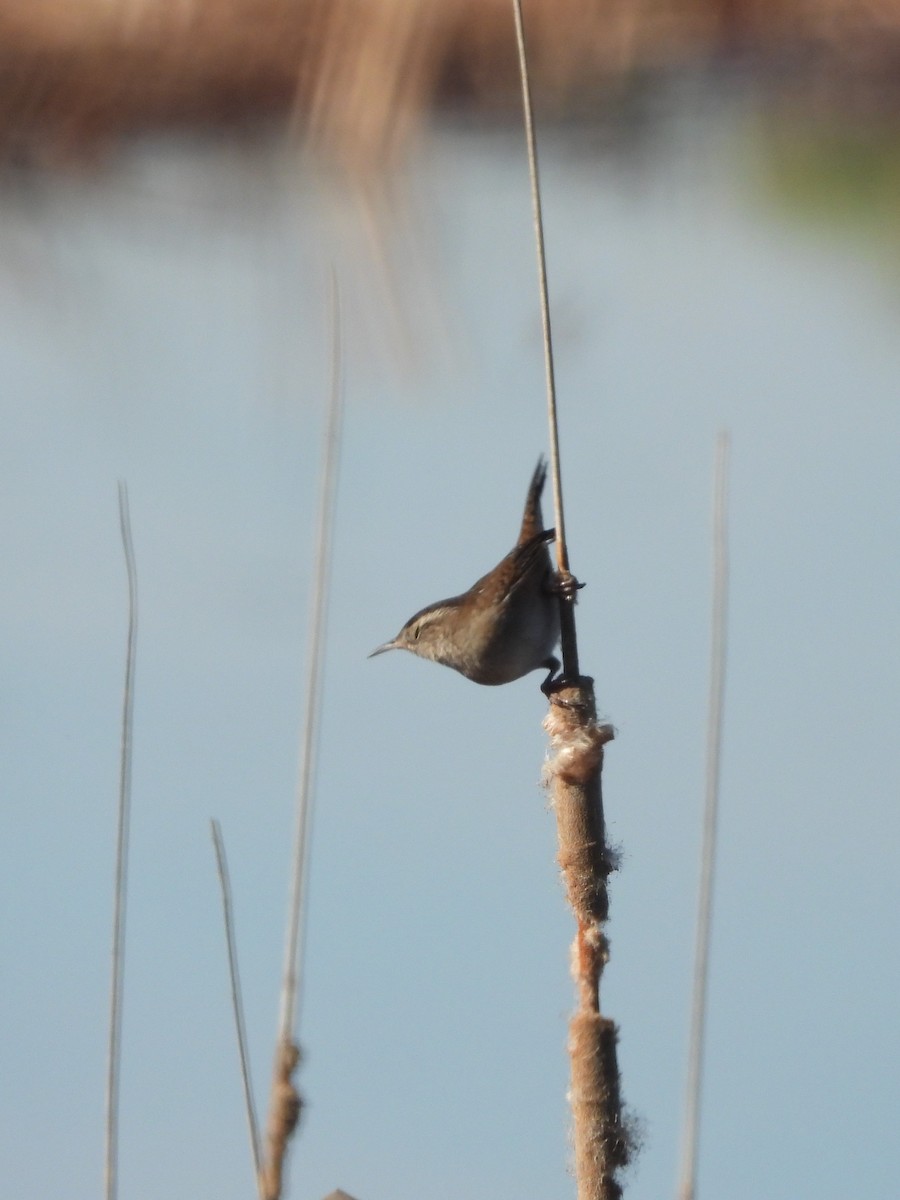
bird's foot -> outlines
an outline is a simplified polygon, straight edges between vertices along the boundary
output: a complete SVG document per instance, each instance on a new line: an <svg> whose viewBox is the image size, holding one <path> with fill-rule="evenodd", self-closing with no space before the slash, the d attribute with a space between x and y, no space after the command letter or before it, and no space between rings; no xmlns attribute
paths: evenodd
<svg viewBox="0 0 900 1200"><path fill-rule="evenodd" d="M554 690L556 690L563 678L561 673L557 675L560 670L560 661L555 657L550 657L541 665L548 669L548 674L544 681L540 684L540 689L545 696L550 697Z"/></svg>
<svg viewBox="0 0 900 1200"><path fill-rule="evenodd" d="M575 601L577 593L586 585L580 581L569 571L563 571L554 573L548 585L548 590L571 602Z"/></svg>

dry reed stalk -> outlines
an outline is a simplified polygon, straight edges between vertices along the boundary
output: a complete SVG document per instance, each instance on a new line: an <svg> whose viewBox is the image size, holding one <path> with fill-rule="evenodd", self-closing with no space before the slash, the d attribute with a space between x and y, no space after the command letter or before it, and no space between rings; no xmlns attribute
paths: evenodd
<svg viewBox="0 0 900 1200"><path fill-rule="evenodd" d="M693 1200L695 1194L699 1137L699 1124L708 986L708 972L711 932L724 699L728 576L727 503L729 435L723 430L717 436L714 477L713 522L713 581L704 818L696 936L691 1028L683 1130L682 1165L678 1192L679 1200Z"/></svg>
<svg viewBox="0 0 900 1200"><path fill-rule="evenodd" d="M130 523L127 487L123 480L118 483L119 524L127 575L128 607L125 674L122 710L114 901L107 1082L106 1093L105 1200L115 1200L118 1188L118 1133L122 1014L124 978L125 929L131 792L134 686L137 628L137 577Z"/></svg>
<svg viewBox="0 0 900 1200"><path fill-rule="evenodd" d="M611 726L597 723L593 681L579 672L574 606L579 585L570 570L563 509L556 392L539 173L521 0L512 0L514 15L531 190L542 322L556 538L557 572L563 666L561 680L551 692L551 708L544 723L553 752L545 773L557 821L560 865L578 929L571 958L578 1002L569 1029L574 1158L578 1200L618 1200L622 1193L617 1174L629 1161L629 1136L623 1120L614 1023L600 1012L600 978L609 953L604 929L608 914L607 880L614 859L606 843L601 784L603 745L615 735Z"/></svg>
<svg viewBox="0 0 900 1200"><path fill-rule="evenodd" d="M267 1152L260 1174L260 1192L265 1200L278 1200L283 1191L285 1164L289 1143L300 1117L302 1102L292 1078L302 1055L295 1034L299 1001L299 977L302 960L315 763L321 712L326 623L343 405L343 393L341 377L340 308L336 278L332 273L331 294L331 324L332 344L331 387L326 423L318 517L305 715L302 731L293 854L279 1023L266 1133Z"/></svg>

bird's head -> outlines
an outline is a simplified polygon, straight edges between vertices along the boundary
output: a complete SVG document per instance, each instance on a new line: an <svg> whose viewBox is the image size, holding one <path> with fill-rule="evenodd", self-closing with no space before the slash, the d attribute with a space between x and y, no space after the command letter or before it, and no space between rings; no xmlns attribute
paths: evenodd
<svg viewBox="0 0 900 1200"><path fill-rule="evenodd" d="M458 630L463 617L459 612L459 605L455 600L438 602L421 610L407 621L395 638L379 646L370 654L370 658L393 649L403 649L429 660L458 668Z"/></svg>

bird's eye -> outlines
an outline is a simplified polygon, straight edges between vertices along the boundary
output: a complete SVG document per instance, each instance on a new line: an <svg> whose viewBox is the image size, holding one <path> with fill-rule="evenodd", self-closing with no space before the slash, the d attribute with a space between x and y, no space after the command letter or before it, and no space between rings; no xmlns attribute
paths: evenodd
<svg viewBox="0 0 900 1200"><path fill-rule="evenodd" d="M413 636L414 640L418 640L421 626L419 625L414 627Z"/></svg>

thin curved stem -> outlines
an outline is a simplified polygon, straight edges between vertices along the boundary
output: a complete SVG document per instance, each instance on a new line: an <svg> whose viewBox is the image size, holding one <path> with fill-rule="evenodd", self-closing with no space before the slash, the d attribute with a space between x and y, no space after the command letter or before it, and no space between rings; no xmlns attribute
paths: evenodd
<svg viewBox="0 0 900 1200"><path fill-rule="evenodd" d="M244 1093L245 1109L257 1185L260 1186L261 1157L259 1133L254 1104L242 993L239 974L231 888L224 843L220 825L217 820L211 820L211 830L220 884L226 939L231 997L238 1045L240 1069Z"/></svg>

